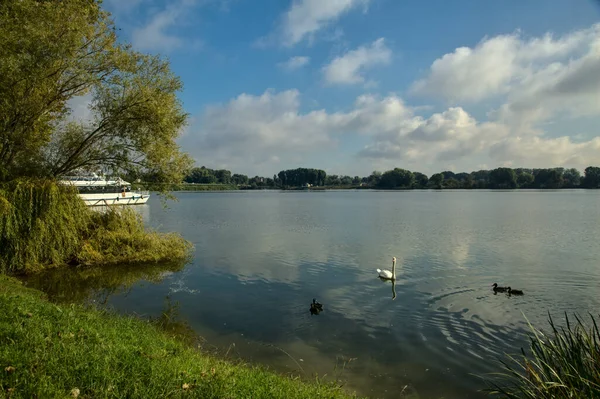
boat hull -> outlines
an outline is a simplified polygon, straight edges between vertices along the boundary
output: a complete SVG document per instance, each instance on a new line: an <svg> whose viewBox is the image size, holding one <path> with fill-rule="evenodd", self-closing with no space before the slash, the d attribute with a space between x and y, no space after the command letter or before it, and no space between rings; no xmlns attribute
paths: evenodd
<svg viewBox="0 0 600 399"><path fill-rule="evenodd" d="M145 204L149 198L149 193L144 193L126 192L124 197L122 193L91 193L87 194L80 193L79 195L87 206L99 206L122 205L138 205Z"/></svg>

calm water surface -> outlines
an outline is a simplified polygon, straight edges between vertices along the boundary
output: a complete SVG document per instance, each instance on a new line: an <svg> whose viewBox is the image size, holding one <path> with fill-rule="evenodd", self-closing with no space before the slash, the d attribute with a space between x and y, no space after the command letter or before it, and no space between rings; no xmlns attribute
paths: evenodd
<svg viewBox="0 0 600 399"><path fill-rule="evenodd" d="M208 342L246 360L269 365L276 370L308 376L316 374L339 378L360 394L376 397L475 398L484 396L477 391L485 387L475 375L498 371L496 360L506 352L515 354L526 341L523 333L528 329L524 315L536 326L545 327L548 312L560 319L563 312L598 312L600 277L600 191L531 191L527 192L445 191L375 192L371 191L178 193L179 201L165 210L154 197L147 205L137 208L151 225L162 231L177 231L195 244L195 259L182 270L168 273L160 283L138 282L129 289L108 294L104 302L119 311L156 317L164 310L166 296L179 304L179 314ZM390 268L392 255L398 257L396 286L378 280L375 268ZM493 282L525 290L525 297L494 295L490 287ZM325 305L324 313L312 317L308 309L313 296ZM52 279L38 279L40 285Z"/></svg>

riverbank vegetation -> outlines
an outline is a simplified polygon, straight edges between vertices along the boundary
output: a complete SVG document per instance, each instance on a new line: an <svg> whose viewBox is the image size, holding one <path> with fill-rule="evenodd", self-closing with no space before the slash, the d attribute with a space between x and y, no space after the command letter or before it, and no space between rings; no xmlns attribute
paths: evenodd
<svg viewBox="0 0 600 399"><path fill-rule="evenodd" d="M149 262L182 258L189 253L190 245L175 234L162 235L145 229L140 218L130 210L90 212L74 192L56 184L61 177L77 171L100 171L108 175L151 176L156 183L181 182L190 164L189 157L175 144L188 118L176 94L183 88L180 79L172 73L167 60L135 51L127 44L117 40L116 29L109 14L102 9L100 1L65 0L58 2L35 0L10 0L0 2L0 98L0 173L0 273L24 273L62 265L98 265ZM166 194L169 186L157 184L157 189ZM74 109L86 109L85 115L75 114Z"/></svg>
<svg viewBox="0 0 600 399"><path fill-rule="evenodd" d="M583 320L576 316L575 323L566 316L566 327L557 327L551 317L549 321L550 329L549 335L531 326L529 355L524 350L521 357L510 357L508 362L504 363L505 372L493 383L494 387L491 392L506 398L515 399L519 398L524 399L577 399L600 398L600 332L595 319L592 315L587 325Z"/></svg>
<svg viewBox="0 0 600 399"><path fill-rule="evenodd" d="M322 189L487 189L547 189L580 188L593 189L600 188L600 167L587 167L582 175L578 169L553 168L543 169L509 168L503 167L490 170L481 170L468 173L456 173L449 171L436 173L429 177L423 173L397 168L382 173L376 171L365 177L337 175L329 175L322 169L299 168L281 171L272 177L250 177L240 174L233 174L227 170L215 170L204 167L192 169L183 180L190 185L187 189L197 191L208 189L213 190L242 189L290 189L299 188Z"/></svg>
<svg viewBox="0 0 600 399"><path fill-rule="evenodd" d="M59 185L51 180L17 179L0 185L0 246L2 253L0 260L0 273L26 273L66 265L103 265L162 261L166 259L184 259L189 256L191 245L177 234L161 234L145 229L140 216L130 209L109 208L104 212L93 211L86 206L73 189Z"/></svg>
<svg viewBox="0 0 600 399"><path fill-rule="evenodd" d="M41 292L24 287L15 279L0 274L0 396L14 398L50 397L173 398L185 397L196 398L345 398L350 397L339 388L327 383L307 383L270 372L262 368L220 360L191 347L159 330L154 324L129 317L119 316L77 305L55 305L45 300Z"/></svg>

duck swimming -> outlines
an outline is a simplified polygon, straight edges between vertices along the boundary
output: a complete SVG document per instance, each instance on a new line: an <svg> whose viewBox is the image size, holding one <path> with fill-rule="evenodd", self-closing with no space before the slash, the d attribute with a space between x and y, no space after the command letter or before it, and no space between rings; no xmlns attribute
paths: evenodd
<svg viewBox="0 0 600 399"><path fill-rule="evenodd" d="M497 283L495 283L492 285L494 293L495 292L505 292L507 289L507 287L498 286Z"/></svg>
<svg viewBox="0 0 600 399"><path fill-rule="evenodd" d="M323 312L323 305L320 303L316 301L317 300L313 298L313 300L310 306L310 313L314 315L318 315L322 310Z"/></svg>
<svg viewBox="0 0 600 399"><path fill-rule="evenodd" d="M508 295L522 295L525 293L521 290L514 290L509 286L507 289Z"/></svg>
<svg viewBox="0 0 600 399"><path fill-rule="evenodd" d="M321 311L323 310L323 305L321 303L317 302L315 298L313 298L313 303L312 301L311 307L313 306Z"/></svg>

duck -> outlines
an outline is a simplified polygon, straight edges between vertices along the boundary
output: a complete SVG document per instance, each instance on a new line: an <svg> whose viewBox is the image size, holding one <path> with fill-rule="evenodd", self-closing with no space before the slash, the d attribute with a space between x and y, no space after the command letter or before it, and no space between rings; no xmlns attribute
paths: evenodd
<svg viewBox="0 0 600 399"><path fill-rule="evenodd" d="M314 297L311 306L316 308L320 311L324 310L323 309L323 305L321 303L317 302L315 298Z"/></svg>
<svg viewBox="0 0 600 399"><path fill-rule="evenodd" d="M323 305L320 303L316 301L317 300L313 298L313 300L310 306L310 311L311 315L318 315L322 310L323 312Z"/></svg>
<svg viewBox="0 0 600 399"><path fill-rule="evenodd" d="M521 290L514 290L509 286L507 289L508 295L522 295L525 293Z"/></svg>
<svg viewBox="0 0 600 399"><path fill-rule="evenodd" d="M495 292L505 292L507 289L507 287L498 286L497 283L495 283L492 285L494 293Z"/></svg>
<svg viewBox="0 0 600 399"><path fill-rule="evenodd" d="M386 270L376 269L381 279L390 280L395 280L396 276L395 273L396 257L392 257L392 271Z"/></svg>

